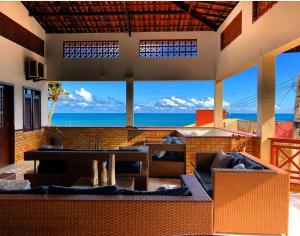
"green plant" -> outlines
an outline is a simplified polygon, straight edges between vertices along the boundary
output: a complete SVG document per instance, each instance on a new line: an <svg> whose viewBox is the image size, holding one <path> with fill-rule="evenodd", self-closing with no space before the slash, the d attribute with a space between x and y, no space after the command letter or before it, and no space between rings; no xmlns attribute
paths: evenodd
<svg viewBox="0 0 300 236"><path fill-rule="evenodd" d="M56 104L56 103L60 97L61 96L68 96L69 94L70 93L63 88L61 83L57 81L54 82L49 82L48 85L48 101L52 101L52 105L50 110L48 114L48 124L51 125L52 116L53 116Z"/></svg>

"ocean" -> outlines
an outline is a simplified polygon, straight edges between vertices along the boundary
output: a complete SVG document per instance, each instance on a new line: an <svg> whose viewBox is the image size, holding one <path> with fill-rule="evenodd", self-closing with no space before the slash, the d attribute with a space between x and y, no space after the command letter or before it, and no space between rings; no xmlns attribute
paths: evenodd
<svg viewBox="0 0 300 236"><path fill-rule="evenodd" d="M126 113L54 113L52 121L53 125L57 126L92 127L120 127L126 125ZM134 122L135 126L139 127L156 126L184 126L189 125L195 123L195 114L191 113L135 113L134 118ZM233 113L229 113L231 114L227 114L227 118L236 118L244 120L256 120L257 114ZM289 121L293 120L293 114L276 114L275 117L276 121Z"/></svg>

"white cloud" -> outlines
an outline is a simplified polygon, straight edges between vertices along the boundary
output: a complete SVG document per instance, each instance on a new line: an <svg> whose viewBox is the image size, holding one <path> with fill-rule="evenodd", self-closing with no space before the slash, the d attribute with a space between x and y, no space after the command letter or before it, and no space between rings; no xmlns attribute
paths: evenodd
<svg viewBox="0 0 300 236"><path fill-rule="evenodd" d="M98 98L93 96L91 92L87 91L84 87L67 96L62 97L60 101L59 99L57 110L67 110L71 112L75 111L100 112L125 112L125 103L113 97ZM196 98L188 98L173 96L162 98L155 101L143 104L136 103L134 107L134 111L139 112L185 112L194 113L196 109L214 109L214 98L210 97ZM231 104L225 101L223 103L225 108Z"/></svg>
<svg viewBox="0 0 300 236"><path fill-rule="evenodd" d="M78 102L80 103L76 103L79 105L85 107L87 107L89 105L85 102Z"/></svg>
<svg viewBox="0 0 300 236"><path fill-rule="evenodd" d="M142 110L141 109L141 107L136 105L135 107L134 105L134 111Z"/></svg>
<svg viewBox="0 0 300 236"><path fill-rule="evenodd" d="M72 100L76 100L76 97L72 94L70 93L67 97Z"/></svg>
<svg viewBox="0 0 300 236"><path fill-rule="evenodd" d="M137 104L135 105L139 107L139 109L135 109L141 112L152 112L150 111L156 112L154 111L171 112L182 111L194 113L196 109L213 109L214 107L214 100L212 97L200 98L201 99L193 98L185 98L173 96L170 97L164 98L158 100L157 102L145 104ZM224 100L224 105L229 105L229 103L225 101Z"/></svg>
<svg viewBox="0 0 300 236"><path fill-rule="evenodd" d="M275 111L279 111L281 108L281 107L275 104Z"/></svg>
<svg viewBox="0 0 300 236"><path fill-rule="evenodd" d="M80 96L87 102L93 102L92 94L88 91L83 88L82 87L79 91L75 91L76 94Z"/></svg>
<svg viewBox="0 0 300 236"><path fill-rule="evenodd" d="M172 96L171 99L176 102L178 103L176 104L185 105L183 106L193 107L194 105L194 104L189 102L186 100L178 98L174 96Z"/></svg>
<svg viewBox="0 0 300 236"><path fill-rule="evenodd" d="M178 106L178 104L176 104L176 102L171 99L167 98L163 98L165 99L161 99L160 102L161 105L169 106L174 107Z"/></svg>

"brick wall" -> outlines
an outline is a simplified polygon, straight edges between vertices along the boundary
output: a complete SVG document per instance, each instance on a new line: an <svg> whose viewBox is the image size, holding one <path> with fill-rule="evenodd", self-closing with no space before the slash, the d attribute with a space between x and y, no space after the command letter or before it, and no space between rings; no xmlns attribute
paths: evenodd
<svg viewBox="0 0 300 236"><path fill-rule="evenodd" d="M89 147L89 142L94 144L96 140L99 140L100 147L106 149L115 149L120 146L129 145L138 145L150 140L161 139L173 133L175 130L157 129L143 129L145 130L128 128L90 128L62 127L58 128L52 127L46 127L46 134L47 140L51 137L59 137L62 141L65 147L73 148L86 149ZM247 147L246 151L256 156L258 148L256 147L261 143L254 141L257 139L244 137L237 140L231 137L208 137L204 138L200 137L194 138L186 138L186 172L190 174L193 170L191 164L195 162L196 153L202 151L217 151L221 150L228 151L233 151L237 150L239 145L246 142Z"/></svg>
<svg viewBox="0 0 300 236"><path fill-rule="evenodd" d="M221 150L226 152L235 151L240 151L238 147L242 144L246 144L246 152L256 156L257 147L255 145L259 143L254 142L254 138L250 137L242 137L238 140L232 137L206 137L202 138L197 137L195 138L186 138L186 174L193 174L193 168L191 163L195 164L196 157L196 153L201 152L217 152Z"/></svg>
<svg viewBox="0 0 300 236"><path fill-rule="evenodd" d="M160 139L165 137L169 134L173 132L173 130L149 130L139 130L131 128L124 128L120 127L112 128L91 128L85 127L81 128L71 127L46 127L46 137L48 141L50 137L57 137L61 139L64 146L70 148L87 149L90 143L94 144L98 140L101 148L110 149L114 149L120 146L129 145L133 145L143 143L148 140L154 138L158 138Z"/></svg>
<svg viewBox="0 0 300 236"><path fill-rule="evenodd" d="M60 137L65 148L88 149L91 141L93 148L96 140L98 140L101 148L108 149L116 149L120 146L141 144L147 141L159 140L173 133L175 130L165 129L144 129L122 128L118 127L114 128L90 128L86 127L82 128L72 127L62 127L58 128L54 127L47 127L40 130L27 132L20 131L16 131L15 135L16 145L16 161L23 160L23 152L29 150L36 148L48 142L50 137ZM238 140L232 137L198 137L194 138L186 138L186 171L189 175L193 171L191 163L195 163L196 152L212 152L221 150L228 151L237 151L239 146L244 143L247 145L246 151L253 155L258 156L260 143L258 138L246 137L242 137Z"/></svg>
<svg viewBox="0 0 300 236"><path fill-rule="evenodd" d="M39 130L23 132L23 130L19 130L15 131L15 162L18 162L24 160L24 152L27 151L37 148L44 144L45 144L45 137L46 139L45 132L45 128L43 128Z"/></svg>

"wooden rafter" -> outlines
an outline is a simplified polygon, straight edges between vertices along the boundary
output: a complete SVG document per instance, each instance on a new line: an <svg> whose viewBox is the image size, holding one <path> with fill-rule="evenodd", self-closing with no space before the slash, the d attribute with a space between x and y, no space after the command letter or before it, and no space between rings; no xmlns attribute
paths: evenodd
<svg viewBox="0 0 300 236"><path fill-rule="evenodd" d="M131 37L131 30L130 15L128 14L128 10L126 1L122 2L124 3L125 12L126 16L127 26L127 30L130 37Z"/></svg>
<svg viewBox="0 0 300 236"><path fill-rule="evenodd" d="M208 20L199 13L200 12L195 11L195 9L190 10L190 5L185 3L186 2L178 1L173 1L173 3L183 11L187 13L189 12L190 15L195 18L202 22L204 24L211 28L212 30L216 31L218 28L218 26L213 22L209 20Z"/></svg>
<svg viewBox="0 0 300 236"><path fill-rule="evenodd" d="M135 32L172 31L205 31L216 30L222 23L230 13L237 3L232 1L216 2L194 2L142 1L127 2L117 1L107 1L103 2L99 1L74 1L70 2L40 1L28 1L22 3L27 9L30 15L34 17L41 25L47 33L60 33L69 32L73 33L104 32L126 32L130 35Z"/></svg>

